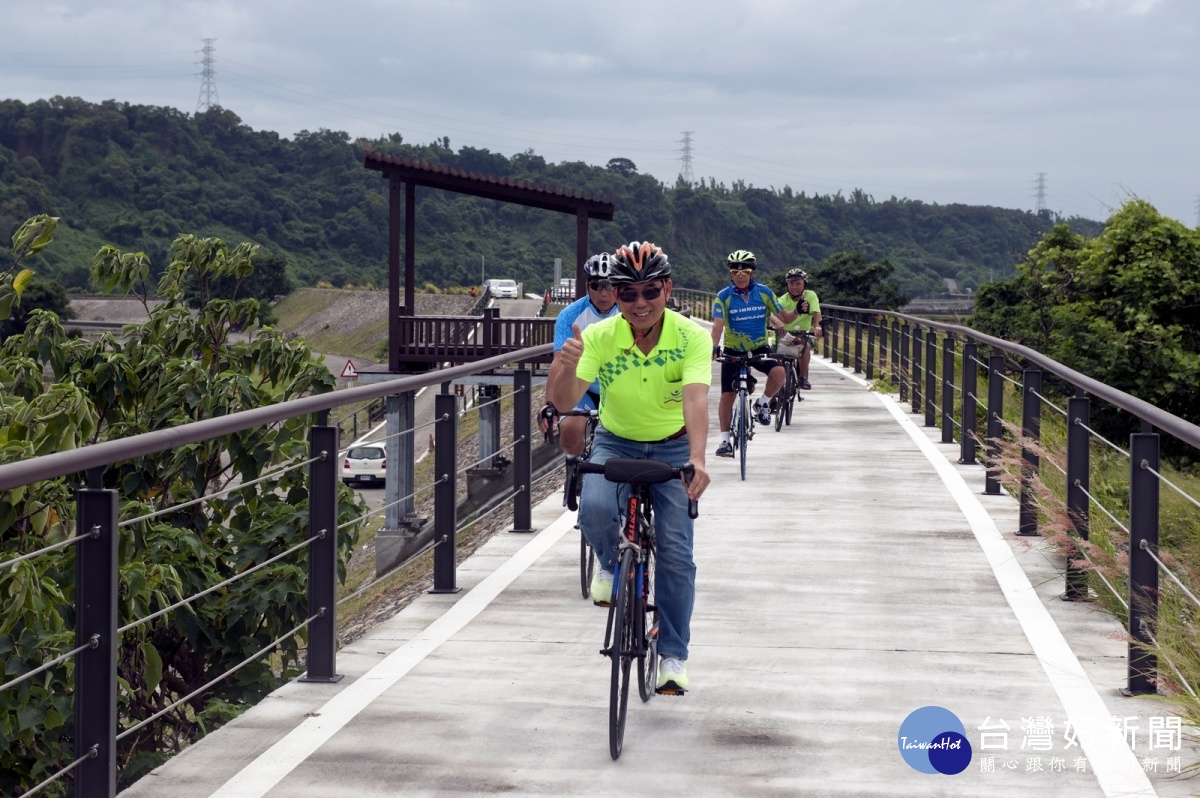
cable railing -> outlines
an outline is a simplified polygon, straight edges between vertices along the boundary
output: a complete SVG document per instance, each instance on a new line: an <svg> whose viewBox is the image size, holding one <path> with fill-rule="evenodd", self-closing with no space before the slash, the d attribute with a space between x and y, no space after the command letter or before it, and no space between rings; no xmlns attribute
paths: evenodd
<svg viewBox="0 0 1200 798"><path fill-rule="evenodd" d="M0 562L0 570L4 570L15 566L23 562L31 561L45 554L64 549L86 538L93 538L99 535L99 528L94 528L89 532L77 535L60 542L8 560Z"/></svg>
<svg viewBox="0 0 1200 798"><path fill-rule="evenodd" d="M531 517L532 438L531 373L525 368L497 374L512 362L529 362L550 352L549 344L467 365L280 403L0 466L0 492L53 480L85 480L76 491L75 518L57 518L54 527L80 530L64 539L0 560L0 576L32 590L41 582L33 568L43 561L69 576L70 559L56 565L55 553L73 555L77 579L73 589L74 645L63 653L9 667L11 679L0 685L0 693L38 684L51 675L74 699L74 751L63 747L55 773L35 784L33 777L19 787L30 797L61 781L72 780L76 798L112 798L117 780L117 761L127 757L150 726L163 722L178 724L189 706L240 670L252 665L280 675L288 658L303 658L303 682L337 682L336 651L338 562L350 540L341 533L371 517L339 505L338 429L326 422L332 408L394 396L412 396L422 388L487 373L512 383L514 441L503 448L493 439L490 453L510 452L514 488L501 501L511 500L514 532L529 532ZM283 566L308 585L272 606L272 613L295 612L292 626L247 623L256 652L238 662L223 661L221 674L199 686L187 682L182 690L147 684L150 694L140 697L148 716L126 714L117 702L118 655L123 645L152 645L146 633L123 643L122 637L138 629L172 630L179 624L162 625L163 619L186 608L189 619L226 601L224 597L265 583L280 589L266 574L277 574ZM310 420L308 454L283 464L269 463L255 476L193 498L118 521L122 506L146 509L147 501L140 491L104 486L104 470L111 466L299 418ZM213 520L213 536L227 547L213 554L225 577L180 596L178 581L163 581L160 594L141 617L120 622L122 578L119 574L140 541L158 540L164 530L178 529L169 518L190 507L189 526L199 517ZM289 490L302 486L307 497L307 521L294 512L298 526L289 527L277 548L248 539L223 522L227 512L251 500L290 504ZM458 491L454 477L444 476L417 492L435 490L432 527L425 550L434 549L434 590L454 589ZM453 475L459 425L452 394L437 394L432 426L436 427L435 474ZM479 409L499 435L499 398ZM130 679L120 692L133 701L136 680ZM411 473L416 463L389 463L389 477L397 466ZM307 553L307 568L291 566L301 552ZM218 500L248 492L230 505ZM291 641L304 634L303 648ZM157 497L169 502L171 489ZM400 432L411 436L417 424Z"/></svg>
<svg viewBox="0 0 1200 798"><path fill-rule="evenodd" d="M1130 638L1128 691L1135 694L1155 692L1157 661L1147 630L1155 631L1159 596L1158 573L1181 588L1187 580L1168 570L1159 556L1159 484L1165 484L1192 506L1200 508L1200 502L1159 473L1159 436L1165 434L1194 449L1200 449L1200 427L1076 371L1029 348L964 327L895 312L825 304L822 308L828 329L823 355L846 366L854 352L854 370L874 380L876 371L898 386L900 402L910 400L916 414L923 399L926 427L941 426L941 443L959 445L959 463L975 464L978 449L986 448L985 494L1001 492L1001 445L1020 450L1011 475L1018 488L1019 514L1017 535L1039 535L1040 515L1047 510L1038 500L1036 490L1046 490L1040 478L1043 463L1063 475L1064 507L1073 537L1088 542L1092 528L1089 512L1094 508L1128 538L1128 596L1123 598L1080 545L1075 548L1092 566L1085 571L1068 557L1064 598L1079 600L1088 596L1088 574L1093 574L1110 589L1125 610ZM1124 522L1090 490L1092 440L1105 445L1133 462L1126 506L1129 521ZM1128 450L1091 428L1091 401L1103 401L1140 421L1141 431L1131 434ZM1043 406L1063 417L1066 436L1066 464L1044 455L1041 428ZM1046 372L1074 391L1063 407L1045 395L1041 382ZM1019 423L1005 421L1006 386L1018 396ZM1018 375L1005 373L1013 362L1023 364ZM941 403L934 403L937 382L941 381ZM867 356L864 364L859 357L865 337ZM978 353L983 346L993 353L985 358ZM986 383L986 394L979 391L979 381ZM1200 592L1187 587L1189 597Z"/></svg>
<svg viewBox="0 0 1200 798"><path fill-rule="evenodd" d="M126 527L143 521L152 520L186 508L201 504L212 499L228 495L235 491L247 488L276 478L281 475L308 465L318 460L322 460L331 456L329 452L323 451L316 456L281 468L267 473L253 480L236 484L218 491L211 492L200 497L133 518L118 522L118 528Z"/></svg>

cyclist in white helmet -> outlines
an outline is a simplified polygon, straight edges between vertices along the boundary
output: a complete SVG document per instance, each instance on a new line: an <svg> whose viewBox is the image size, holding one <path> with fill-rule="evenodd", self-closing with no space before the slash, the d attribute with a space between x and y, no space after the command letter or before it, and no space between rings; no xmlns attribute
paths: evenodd
<svg viewBox="0 0 1200 798"><path fill-rule="evenodd" d="M560 417L555 397L552 393L557 374L562 368L560 352L566 340L572 337L572 326L577 323L581 330L593 323L616 314L618 310L613 286L609 281L612 257L606 252L591 256L584 265L584 272L587 282L587 294L569 305L557 316L555 327L554 356L549 370L546 388L546 402L539 414L539 427L544 434L548 432L553 421ZM582 416L566 416L559 420L559 447L566 455L579 455L583 449L587 419ZM600 385L594 381L577 405L575 409L598 410Z"/></svg>

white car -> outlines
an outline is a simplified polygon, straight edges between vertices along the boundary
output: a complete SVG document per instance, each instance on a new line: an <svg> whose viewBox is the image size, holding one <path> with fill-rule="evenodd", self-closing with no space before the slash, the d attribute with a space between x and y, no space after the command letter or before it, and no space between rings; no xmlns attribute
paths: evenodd
<svg viewBox="0 0 1200 798"><path fill-rule="evenodd" d="M386 477L386 462L385 449L380 446L357 446L349 449L344 457L341 472L341 479L348 485L356 481L383 482Z"/></svg>
<svg viewBox="0 0 1200 798"><path fill-rule="evenodd" d="M516 299L520 297L518 284L513 280L509 279L492 279L487 281L492 296L496 298L509 298Z"/></svg>

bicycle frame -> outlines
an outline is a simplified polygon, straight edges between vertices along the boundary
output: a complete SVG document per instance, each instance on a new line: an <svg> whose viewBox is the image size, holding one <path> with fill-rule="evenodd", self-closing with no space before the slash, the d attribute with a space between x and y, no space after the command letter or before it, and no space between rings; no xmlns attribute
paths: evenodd
<svg viewBox="0 0 1200 798"><path fill-rule="evenodd" d="M615 761L621 754L628 702L629 673L633 660L638 659L639 696L647 702L657 690L657 640L656 607L653 603L653 577L655 544L652 485L682 478L689 482L692 475L691 465L678 468L659 461L629 458L612 458L601 464L586 462L578 464L579 474L603 473L608 481L630 485L629 495L622 503L625 511L617 546L618 560L614 575L614 592L606 623L604 647L600 653L610 658L612 663L609 714L610 754ZM697 501L689 500L688 515L694 519L698 514Z"/></svg>
<svg viewBox="0 0 1200 798"><path fill-rule="evenodd" d="M739 458L741 479L746 480L746 449L748 441L754 435L754 420L751 416L749 397L755 381L749 370L750 362L762 356L746 353L742 354L724 354L718 359L723 362L736 363L740 368L734 380L735 397L730 429L731 433L731 443Z"/></svg>

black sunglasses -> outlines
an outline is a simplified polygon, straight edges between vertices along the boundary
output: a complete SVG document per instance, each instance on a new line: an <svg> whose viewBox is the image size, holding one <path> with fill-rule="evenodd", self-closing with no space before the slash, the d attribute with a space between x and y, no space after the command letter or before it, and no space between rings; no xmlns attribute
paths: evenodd
<svg viewBox="0 0 1200 798"><path fill-rule="evenodd" d="M641 298L650 301L657 299L663 293L663 289L660 285L659 287L646 287L640 290L630 288L621 290L618 294L618 298L621 302L628 303L632 303L637 301L640 293Z"/></svg>
<svg viewBox="0 0 1200 798"><path fill-rule="evenodd" d="M588 284L589 289L595 291L603 291L612 290L613 288L612 284L607 280L590 280Z"/></svg>

